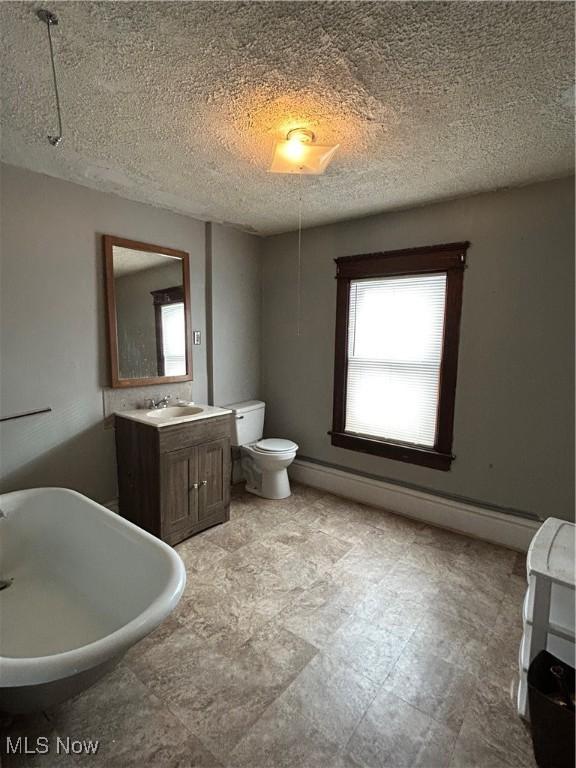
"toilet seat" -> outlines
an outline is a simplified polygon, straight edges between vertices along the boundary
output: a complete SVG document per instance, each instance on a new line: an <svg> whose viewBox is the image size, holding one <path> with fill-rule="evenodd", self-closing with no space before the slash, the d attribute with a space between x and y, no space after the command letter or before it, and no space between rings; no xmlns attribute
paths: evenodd
<svg viewBox="0 0 576 768"><path fill-rule="evenodd" d="M252 446L253 450L264 453L271 454L282 454L297 450L298 449L298 445L292 441L284 439L270 438L258 441Z"/></svg>

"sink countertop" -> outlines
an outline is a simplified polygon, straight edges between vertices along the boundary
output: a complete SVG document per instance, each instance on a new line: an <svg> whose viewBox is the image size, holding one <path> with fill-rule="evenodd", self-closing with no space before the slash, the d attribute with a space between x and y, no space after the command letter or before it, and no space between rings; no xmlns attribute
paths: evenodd
<svg viewBox="0 0 576 768"><path fill-rule="evenodd" d="M194 403L188 404L194 407L203 408L200 413L184 415L173 417L168 417L164 419L159 416L148 416L147 414L150 409L146 408L134 410L120 411L116 411L114 415L136 421L159 429L184 423L199 421L233 413L229 409ZM163 409L156 409L160 412Z"/></svg>

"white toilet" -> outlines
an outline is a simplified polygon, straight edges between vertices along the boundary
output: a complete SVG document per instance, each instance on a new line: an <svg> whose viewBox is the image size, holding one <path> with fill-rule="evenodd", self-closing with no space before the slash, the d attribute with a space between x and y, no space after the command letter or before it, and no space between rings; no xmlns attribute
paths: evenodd
<svg viewBox="0 0 576 768"><path fill-rule="evenodd" d="M242 466L246 480L246 490L261 497L272 499L283 499L291 495L287 469L296 456L298 445L290 440L280 439L262 439L265 413L265 402L254 400L227 405L234 413L234 424L231 445L240 447L242 452Z"/></svg>

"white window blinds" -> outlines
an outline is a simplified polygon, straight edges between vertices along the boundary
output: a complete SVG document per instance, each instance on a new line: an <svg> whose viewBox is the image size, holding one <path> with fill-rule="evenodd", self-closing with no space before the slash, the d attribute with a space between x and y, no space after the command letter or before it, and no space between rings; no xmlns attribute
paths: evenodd
<svg viewBox="0 0 576 768"><path fill-rule="evenodd" d="M185 320L183 303L161 305L162 340L164 363L164 376L170 376L186 375L185 340Z"/></svg>
<svg viewBox="0 0 576 768"><path fill-rule="evenodd" d="M435 442L440 370L442 351L447 274L443 273L354 280L350 284L347 387L345 431L400 442L432 447Z"/></svg>

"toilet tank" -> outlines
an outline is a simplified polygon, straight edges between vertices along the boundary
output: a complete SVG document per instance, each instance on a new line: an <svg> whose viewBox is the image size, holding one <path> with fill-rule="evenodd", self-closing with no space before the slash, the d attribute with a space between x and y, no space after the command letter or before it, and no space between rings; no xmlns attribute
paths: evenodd
<svg viewBox="0 0 576 768"><path fill-rule="evenodd" d="M234 412L234 424L232 432L232 445L237 446L246 445L262 439L263 432L265 409L265 403L257 400L250 400L224 406Z"/></svg>

